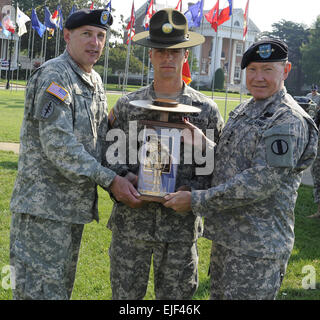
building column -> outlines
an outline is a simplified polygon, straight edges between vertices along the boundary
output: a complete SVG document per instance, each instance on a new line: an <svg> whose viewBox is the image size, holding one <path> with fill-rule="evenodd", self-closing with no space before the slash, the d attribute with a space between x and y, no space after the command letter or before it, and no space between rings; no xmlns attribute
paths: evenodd
<svg viewBox="0 0 320 320"><path fill-rule="evenodd" d="M216 68L215 72L218 68L221 68L221 62L222 46L222 42L223 38L222 37L218 37L218 44L217 51L216 64Z"/></svg>
<svg viewBox="0 0 320 320"><path fill-rule="evenodd" d="M246 69L245 69L241 71L242 73L242 87L245 88L246 88ZM244 51L243 53L248 49L251 44L252 43L250 43L247 41L245 41Z"/></svg>
<svg viewBox="0 0 320 320"><path fill-rule="evenodd" d="M209 76L212 78L214 74L215 71L219 68L221 68L221 60L222 46L222 42L223 38L218 36L219 37L214 36L213 38L212 36L212 41L211 58L211 62ZM216 37L217 39L217 45L216 42Z"/></svg>
<svg viewBox="0 0 320 320"><path fill-rule="evenodd" d="M233 40L232 49L231 63L230 74L230 84L234 84L234 75L236 60L236 51L237 41L235 40Z"/></svg>

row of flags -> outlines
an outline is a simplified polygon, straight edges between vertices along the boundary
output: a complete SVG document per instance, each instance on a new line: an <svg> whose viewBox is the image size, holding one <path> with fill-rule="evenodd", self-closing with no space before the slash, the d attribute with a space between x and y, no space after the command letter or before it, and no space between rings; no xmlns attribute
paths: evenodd
<svg viewBox="0 0 320 320"><path fill-rule="evenodd" d="M17 12L16 16L15 21L12 19L12 15L10 14L5 15L0 23L0 27L3 33L7 38L11 34L18 33L16 34L20 37L27 32L26 23L31 20L31 26L38 34L42 38L45 31L47 30L49 33L49 38L53 36L55 31L59 29L62 30L63 28L63 20L62 9L60 4L58 4L57 8L52 15L49 9L47 6L44 6L44 23L40 22L35 9L32 7L31 19L23 12L17 6ZM78 10L76 5L74 4L71 9L68 16L70 16L74 12ZM111 11L111 0L106 3L105 9ZM93 0L90 6L90 10L94 10L94 2Z"/></svg>
<svg viewBox="0 0 320 320"><path fill-rule="evenodd" d="M217 32L218 26L222 25L225 22L229 20L232 14L233 10L232 11L233 1L231 0L225 0L221 7L219 0L217 1L210 11L205 15L206 20L210 23L212 28ZM189 7L189 9L184 13L188 21L189 27L200 27L203 15L203 8L204 0L200 0L195 4ZM248 28L248 16L249 0L247 0L244 15L244 22L243 39L245 40Z"/></svg>
<svg viewBox="0 0 320 320"><path fill-rule="evenodd" d="M225 0L220 8L220 1L218 0L213 7L208 13L204 15L206 19L211 25L211 26L217 33L218 27L230 19L233 11L233 0ZM203 12L204 0L199 0L198 2L188 8L188 9L184 14L188 21L189 28L196 27L200 27L202 20L203 16ZM156 11L154 8L154 0L148 0L146 5L145 16L143 22L143 26L144 30L149 30L149 26L150 20L152 16ZM126 28L127 32L127 45L134 36L135 34L135 17L134 2L133 0L130 19ZM182 73L183 75L183 79L188 85L191 81L191 75L188 61L184 64ZM245 40L248 29L248 16L249 0L247 0L244 15L244 19L243 40ZM182 0L178 0L178 2L175 8L177 10L182 11Z"/></svg>
<svg viewBox="0 0 320 320"><path fill-rule="evenodd" d="M44 22L41 23L34 8L32 10L31 19L17 7L16 22L12 21L9 14L4 17L0 23L3 32L7 37L16 32L16 24L19 28L17 32L19 37L27 32L26 25L27 21L31 21L31 26L38 34L42 38L46 30L49 32L49 38L53 37L55 30L63 30L63 19L61 6L59 4L53 14L51 14L48 7L44 5ZM218 31L218 27L230 19L233 11L233 0L225 0L220 7L220 0L217 0L212 9L206 14L204 16L216 33ZM187 18L189 27L200 27L203 19L203 12L204 0L200 0L189 8L184 14ZM143 22L143 26L144 30L149 30L150 19L156 11L155 9L154 0L148 0L146 4L145 16ZM136 21L134 5L134 0L133 0L132 5L130 19L126 28L127 32L127 44L130 42L135 34L135 21ZM187 60L183 67L183 79L188 85L191 81L191 75L188 61ZM244 41L248 30L248 16L249 0L247 0L244 15L244 21L243 39ZM178 0L175 10L182 11L182 0ZM105 9L111 11L111 0L106 3ZM68 16L69 16L78 9L74 4ZM94 1L91 1L90 10L94 10Z"/></svg>

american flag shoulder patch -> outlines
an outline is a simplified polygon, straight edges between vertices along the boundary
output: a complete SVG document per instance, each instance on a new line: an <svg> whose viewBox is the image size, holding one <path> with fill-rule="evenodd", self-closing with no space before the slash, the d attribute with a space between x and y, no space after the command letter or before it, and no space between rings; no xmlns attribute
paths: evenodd
<svg viewBox="0 0 320 320"><path fill-rule="evenodd" d="M67 98L68 94L68 91L56 83L55 82L51 82L51 83L47 89L46 88L46 92L47 92L53 95L62 101L63 101Z"/></svg>

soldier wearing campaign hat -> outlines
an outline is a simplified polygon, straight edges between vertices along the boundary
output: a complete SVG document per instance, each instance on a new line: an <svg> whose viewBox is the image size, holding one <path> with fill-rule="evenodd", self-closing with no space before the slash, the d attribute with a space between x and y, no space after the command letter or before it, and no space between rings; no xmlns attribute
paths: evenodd
<svg viewBox="0 0 320 320"><path fill-rule="evenodd" d="M109 11L83 9L74 13L67 19L64 30L64 38L66 42L66 49L62 55L46 62L31 75L26 91L25 109L20 139L20 151L17 176L14 187L11 202L12 219L10 234L10 262L15 282L13 293L13 299L69 299L72 292L83 227L94 219L98 221L97 185L112 193L119 201L124 200L130 206L140 202L133 195L138 195L132 184L101 164L105 156L105 139L107 131L107 106L103 85L100 77L92 68L99 58L105 45L106 31L112 24L112 15Z"/></svg>
<svg viewBox="0 0 320 320"><path fill-rule="evenodd" d="M110 260L110 274L113 299L143 299L147 288L152 257L153 261L155 295L156 299L191 299L198 286L197 247L197 239L202 233L202 219L194 216L190 210L178 215L171 209L166 208L160 203L146 201L140 209L132 209L115 201L108 226L112 231L112 239L109 250ZM131 101L138 100L173 99L182 104L199 108L199 112L190 115L187 111L179 114L174 112L169 112L169 122L181 122L181 117L189 117L190 121L204 130L213 128L215 140L219 138L223 124L222 118L214 101L185 84L182 79L182 67L188 56L188 48L204 43L204 37L188 30L187 20L183 14L176 10L167 8L156 12L150 20L150 30L134 35L133 42L151 48L149 53L154 72L154 80L152 84L120 98L109 114L109 121L112 128L122 129L126 133L127 139L127 151L126 158L130 159L128 150L140 145L136 139L129 139L129 128L133 126L137 120L160 120L159 107L147 109L130 105ZM184 164L183 147L181 147L180 162L178 169L176 184L177 189L184 185L194 188L206 188L207 176L197 176L195 162ZM111 169L133 181L137 180L139 164L126 162L126 164L109 165ZM138 122L138 133L143 129Z"/></svg>
<svg viewBox="0 0 320 320"><path fill-rule="evenodd" d="M211 188L205 190L181 191L167 196L165 206L180 211L191 210L197 217L204 217L204 236L212 241L210 268L211 282L211 299L275 299L285 273L294 242L294 210L297 197L297 190L301 182L302 172L311 165L316 155L317 147L317 129L312 119L287 92L284 83L290 72L291 64L288 60L288 47L283 41L272 39L264 39L253 44L243 55L241 67L246 70L246 85L253 97L235 108L230 114L216 150L215 167L212 178Z"/></svg>

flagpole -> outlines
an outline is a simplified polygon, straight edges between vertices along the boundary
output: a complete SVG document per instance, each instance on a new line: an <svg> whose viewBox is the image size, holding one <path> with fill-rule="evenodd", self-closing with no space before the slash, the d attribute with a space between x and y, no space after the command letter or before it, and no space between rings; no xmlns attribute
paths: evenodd
<svg viewBox="0 0 320 320"><path fill-rule="evenodd" d="M107 32L107 36L105 52L104 67L103 82L105 90L107 89L107 81L108 67L109 49L110 30L110 27Z"/></svg>
<svg viewBox="0 0 320 320"><path fill-rule="evenodd" d="M147 81L147 87L149 85L150 77L150 56L148 53L148 66Z"/></svg>
<svg viewBox="0 0 320 320"><path fill-rule="evenodd" d="M28 57L29 57L31 42L32 26L32 22L31 20L30 27L28 42L28 49L27 53ZM28 79L28 68L26 68L26 83Z"/></svg>
<svg viewBox="0 0 320 320"><path fill-rule="evenodd" d="M34 43L35 31L33 28L32 33L32 39L31 50L30 65L30 76L32 72L32 65L33 53Z"/></svg>
<svg viewBox="0 0 320 320"><path fill-rule="evenodd" d="M132 19L134 12L134 3L133 1L132 6L130 21L130 34L128 34L129 40L129 44L128 44L126 61L125 70L123 81L122 95L124 94L127 88L128 75L129 69L130 54L131 46L131 38L133 26L133 22Z"/></svg>
<svg viewBox="0 0 320 320"><path fill-rule="evenodd" d="M249 0L246 1L248 1L247 3L248 7L247 5L246 22L246 29L247 27L246 33L243 38L243 53L245 52L246 48L246 38L248 30L249 24ZM243 90L242 84L243 76L245 71L243 70L241 70L240 75L240 103L242 103L242 88Z"/></svg>
<svg viewBox="0 0 320 320"><path fill-rule="evenodd" d="M144 74L145 57L145 47L143 47L143 54L142 69L141 83L141 87L143 86Z"/></svg>
<svg viewBox="0 0 320 320"><path fill-rule="evenodd" d="M125 67L125 71L124 75L123 82L122 94L125 94L127 88L127 84L129 68L130 53L131 47L131 35L132 27L131 25L130 31L129 42L127 52L126 63Z"/></svg>
<svg viewBox="0 0 320 320"><path fill-rule="evenodd" d="M199 65L198 81L197 82L197 89L199 92L200 82L201 67L202 61L202 43L200 47ZM200 34L202 35L203 29L203 22L204 18L202 15L202 18L200 30ZM203 8L204 6L204 1L203 3Z"/></svg>
<svg viewBox="0 0 320 320"><path fill-rule="evenodd" d="M217 28L215 40L215 45L213 65L213 69L212 84L212 91L211 89L212 93L211 97L213 100L214 92L215 75L216 65L217 50L218 42L218 32L219 28L217 24Z"/></svg>
<svg viewBox="0 0 320 320"><path fill-rule="evenodd" d="M225 122L226 120L227 106L228 92L228 88L230 79L230 75L231 67L230 69L231 59L231 54L232 42L233 24L233 2L232 0L232 4L231 21L230 37L229 48L228 66L227 81L226 89L225 102L224 119Z"/></svg>

